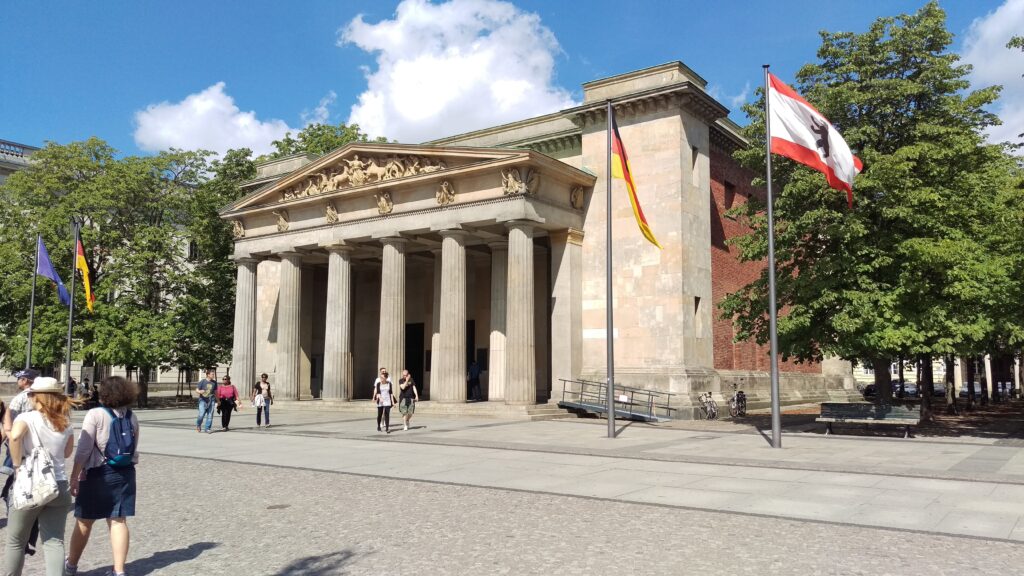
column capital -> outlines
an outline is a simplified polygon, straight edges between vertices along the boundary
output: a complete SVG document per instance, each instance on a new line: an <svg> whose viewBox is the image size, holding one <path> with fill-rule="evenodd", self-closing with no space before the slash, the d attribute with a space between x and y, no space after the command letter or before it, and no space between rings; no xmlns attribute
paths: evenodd
<svg viewBox="0 0 1024 576"><path fill-rule="evenodd" d="M527 236L532 237L534 229L536 228L536 222L524 220L515 220L511 221L505 222L505 226L511 230L519 230L525 233Z"/></svg>
<svg viewBox="0 0 1024 576"><path fill-rule="evenodd" d="M301 252L293 251L284 251L274 254L283 259L290 259L294 260L297 259L301 259L303 255Z"/></svg>
<svg viewBox="0 0 1024 576"><path fill-rule="evenodd" d="M389 245L397 247L404 246L410 241L408 239L400 236L389 236L377 239L381 242L381 244L386 246Z"/></svg>
<svg viewBox="0 0 1024 576"><path fill-rule="evenodd" d="M355 247L350 244L340 241L327 244L321 244L320 246L329 252L346 253L350 253L355 250Z"/></svg>
<svg viewBox="0 0 1024 576"><path fill-rule="evenodd" d="M239 266L246 265L255 264L259 262L259 259L251 256L232 256L229 258Z"/></svg>
<svg viewBox="0 0 1024 576"><path fill-rule="evenodd" d="M550 232L549 235L553 240L563 241L573 245L582 246L585 235L584 231L574 228L567 228Z"/></svg>
<svg viewBox="0 0 1024 576"><path fill-rule="evenodd" d="M438 231L438 232L441 237L444 238L450 237L461 240L469 236L469 232L465 230L461 229L446 229Z"/></svg>
<svg viewBox="0 0 1024 576"><path fill-rule="evenodd" d="M487 246L493 251L508 251L508 240L496 240L494 241L487 242Z"/></svg>

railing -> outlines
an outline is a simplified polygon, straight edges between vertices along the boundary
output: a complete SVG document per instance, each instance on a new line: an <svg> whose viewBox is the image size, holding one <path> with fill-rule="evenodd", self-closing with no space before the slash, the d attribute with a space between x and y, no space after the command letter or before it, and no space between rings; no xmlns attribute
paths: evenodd
<svg viewBox="0 0 1024 576"><path fill-rule="evenodd" d="M631 419L651 421L670 419L676 408L671 407L672 394L658 391L615 385L614 411L616 417ZM569 408L576 408L598 413L607 413L607 383L585 380L560 379L563 385L561 406Z"/></svg>

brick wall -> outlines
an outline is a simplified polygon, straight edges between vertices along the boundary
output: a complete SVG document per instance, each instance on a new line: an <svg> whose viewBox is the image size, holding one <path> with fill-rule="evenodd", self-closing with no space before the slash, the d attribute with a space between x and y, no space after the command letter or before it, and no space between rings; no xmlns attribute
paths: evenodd
<svg viewBox="0 0 1024 576"><path fill-rule="evenodd" d="M769 371L768 345L760 346L751 341L733 342L734 328L730 320L720 318L721 311L717 306L728 294L737 290L757 278L766 265L762 262L751 262L741 263L738 259L738 248L726 245L727 239L746 234L750 228L726 216L726 212L733 207L746 203L752 194L764 199L764 190L753 188L750 184L753 174L739 166L730 154L714 144L711 148L711 246L713 310L714 368L720 370L744 370ZM821 373L820 364L797 364L790 362L780 362L780 372L793 372L815 374Z"/></svg>

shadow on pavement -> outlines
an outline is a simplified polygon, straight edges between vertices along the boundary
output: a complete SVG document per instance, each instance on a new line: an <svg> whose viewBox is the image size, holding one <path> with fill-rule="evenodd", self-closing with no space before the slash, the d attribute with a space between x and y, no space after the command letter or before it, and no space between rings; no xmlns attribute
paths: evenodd
<svg viewBox="0 0 1024 576"><path fill-rule="evenodd" d="M148 557L132 561L126 564L126 573L139 576L157 573L158 571L171 565L195 559L204 552L217 547L219 543L209 542L199 542L180 549L157 552ZM108 572L100 571L96 574L107 574Z"/></svg>
<svg viewBox="0 0 1024 576"><path fill-rule="evenodd" d="M351 560L354 555L351 551L344 550L336 552L302 558L294 561L275 573L274 576L310 576L328 574L342 574L344 565Z"/></svg>

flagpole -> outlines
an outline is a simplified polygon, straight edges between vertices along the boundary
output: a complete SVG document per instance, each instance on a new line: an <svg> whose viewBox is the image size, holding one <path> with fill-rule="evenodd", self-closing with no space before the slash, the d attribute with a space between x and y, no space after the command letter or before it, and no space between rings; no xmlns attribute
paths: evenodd
<svg viewBox="0 0 1024 576"><path fill-rule="evenodd" d="M614 339L612 265L612 117L613 111L611 101L607 99L606 103L607 135L606 180L606 321L607 365L607 414L608 438L615 438L614 381Z"/></svg>
<svg viewBox="0 0 1024 576"><path fill-rule="evenodd" d="M36 287L36 279L38 274L39 252L39 248L41 237L37 233L37 241L35 247L35 255L32 276L32 286L30 304L30 313L28 329L28 335L25 366L26 370L31 368L32 349L34 321L34 306Z"/></svg>
<svg viewBox="0 0 1024 576"><path fill-rule="evenodd" d="M72 216L73 243L72 246L72 265L70 285L69 321L68 325L67 346L67 379L64 384L66 392L71 395L70 385L72 377L72 339L74 316L74 308L75 270L75 260L77 256L77 247L79 239L79 222Z"/></svg>
<svg viewBox="0 0 1024 576"><path fill-rule="evenodd" d="M778 356L776 292L773 202L772 179L772 161L771 150L769 65L763 65L765 86L764 96L765 102L766 156L768 243L768 274L769 296L770 334L770 383L772 438L772 447L777 448L782 448L781 433L781 421Z"/></svg>

